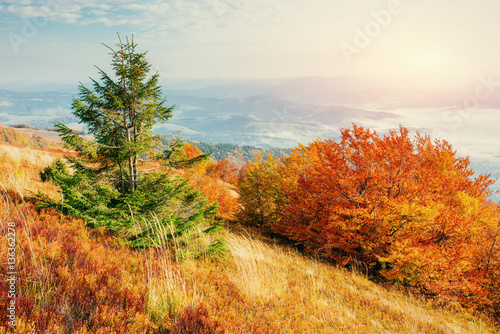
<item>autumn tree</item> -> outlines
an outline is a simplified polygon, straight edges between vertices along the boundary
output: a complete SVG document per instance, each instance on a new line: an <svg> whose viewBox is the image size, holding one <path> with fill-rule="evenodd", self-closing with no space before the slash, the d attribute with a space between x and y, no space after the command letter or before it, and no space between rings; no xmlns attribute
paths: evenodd
<svg viewBox="0 0 500 334"><path fill-rule="evenodd" d="M195 166L188 169L184 169L184 173L187 175L191 185L197 189L206 196L210 204L217 204L218 208L217 218L227 220L233 220L238 206L238 202L229 186L222 177L229 177L229 171L235 171L226 164L221 166L220 162L212 163L208 158L209 155L203 154L194 143L185 143L180 151L180 157L186 161L190 161L202 157L207 157ZM213 172L218 170L220 173Z"/></svg>
<svg viewBox="0 0 500 334"><path fill-rule="evenodd" d="M261 226L263 218L270 217L270 229L309 253L332 260L341 265L349 265L355 261L362 262L372 275L415 288L428 295L457 301L468 307L479 308L498 303L498 249L497 245L499 209L486 203L491 192L489 187L494 181L487 175L475 175L468 158L457 157L456 153L446 141L434 140L418 134L412 137L404 127L381 136L374 131L354 125L349 129L342 129L340 141L319 138L307 146L299 145L289 156L267 167L262 161L248 166L240 185L242 220Z"/></svg>
<svg viewBox="0 0 500 334"><path fill-rule="evenodd" d="M270 153L265 160L260 154L254 160L241 168L238 184L238 190L241 207L238 217L242 222L263 228L269 230L277 218L277 210L279 201L280 187L280 176L277 170L279 159L273 157Z"/></svg>
<svg viewBox="0 0 500 334"><path fill-rule="evenodd" d="M290 234L299 237L305 245L311 245L317 251L343 262L352 255L371 262L387 252L395 237L408 229L428 232L428 239L446 238L447 226L436 224L436 220L450 224L451 219L445 219L445 214L458 214L457 210L463 206L458 196L468 196L474 198L484 198L488 193L491 180L484 176L473 179L468 159L456 158L455 153L446 142L432 143L428 137L417 136L413 142L406 129L401 128L381 138L372 131L355 126L342 131L342 140L338 143L332 140L317 140L310 144L303 154L309 165L299 172L296 187L285 189L289 202L283 211L293 229L285 228Z"/></svg>
<svg viewBox="0 0 500 334"><path fill-rule="evenodd" d="M238 168L232 164L229 160L224 158L225 159L220 159L208 166L207 170L207 174L213 177L216 177L227 183L234 184L237 182L238 174Z"/></svg>

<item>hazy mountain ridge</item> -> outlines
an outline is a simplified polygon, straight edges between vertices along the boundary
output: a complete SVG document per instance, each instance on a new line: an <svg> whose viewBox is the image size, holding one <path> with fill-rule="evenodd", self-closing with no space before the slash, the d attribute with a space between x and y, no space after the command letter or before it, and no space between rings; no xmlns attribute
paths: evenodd
<svg viewBox="0 0 500 334"><path fill-rule="evenodd" d="M359 106L367 104L375 104L388 110L395 108L421 108L450 107L463 103L468 98L475 95L480 86L481 93L489 92L488 97L479 100L481 107L500 108L500 90L495 90L491 86L497 83L486 84L485 77L476 82L450 90L414 89L404 89L395 85L382 84L370 78L344 77L305 77L301 78L263 79L246 80L242 79L226 79L214 80L204 79L187 81L183 83L165 83L167 95L228 98L239 98L252 96L267 95L287 100L291 102L316 105L352 105Z"/></svg>
<svg viewBox="0 0 500 334"><path fill-rule="evenodd" d="M42 111L44 112L51 111L51 115L57 116L68 115L72 100L72 95L64 93L54 92L15 92L7 90L0 90L0 113L8 113L15 111L16 115L20 116L39 115Z"/></svg>
<svg viewBox="0 0 500 334"><path fill-rule="evenodd" d="M349 124L350 119L360 117L379 119L387 117L397 117L397 115L385 112L375 112L341 106L322 106L294 103L287 100L267 95L242 98L210 98L187 96L170 96L168 101L177 106L176 111L169 122L185 129L186 138L214 142L229 142L240 144L286 147L294 146L299 142L306 142L317 136L334 137L340 124ZM172 129L171 125L164 127L159 126L160 132L167 132Z"/></svg>
<svg viewBox="0 0 500 334"><path fill-rule="evenodd" d="M340 126L348 126L354 118L380 119L398 116L387 112L364 110L360 108L343 106L339 104L325 105L292 101L287 97L292 97L307 84L313 85L306 93L314 92L324 79L306 78L308 79L273 79L249 80L216 80L217 85L211 85L215 80L202 80L179 84L180 89L163 88L167 98L167 104L176 106L171 121L157 126L155 130L161 134L170 134L177 131L182 131L182 135L185 139L198 141L232 143L242 145L253 145L261 147L292 147L300 142L305 143L316 137L336 137ZM72 128L83 130L71 113L72 94L62 93L49 91L29 92L14 92L0 89L0 123L5 125L23 123L41 128L50 127L55 120L69 124Z"/></svg>
<svg viewBox="0 0 500 334"><path fill-rule="evenodd" d="M473 97L480 82L459 88L453 91L412 90L381 84L367 78L345 77L306 77L302 78L256 79L204 79L182 80L167 79L163 81L163 91L167 98L167 104L176 106L171 120L154 128L158 134L169 134L181 131L184 138L188 140L216 143L230 143L263 147L294 147L298 142L305 143L317 137L338 138L339 128L349 127L352 122L384 131L402 124L409 128L418 128L423 133L432 134L444 127L445 132L454 131L467 122L472 125L468 117L473 111L464 109L464 102ZM0 90L0 124L27 124L41 128L51 127L54 120L61 121L76 129L83 130L71 113L72 96L77 96L77 84L73 88L74 94L69 93L71 87L61 87L61 92L49 91L27 92ZM480 99L480 108L500 108L500 92L493 91L488 99ZM426 123L414 118L428 117ZM482 87L483 94L489 87ZM446 114L450 111L456 114Z"/></svg>

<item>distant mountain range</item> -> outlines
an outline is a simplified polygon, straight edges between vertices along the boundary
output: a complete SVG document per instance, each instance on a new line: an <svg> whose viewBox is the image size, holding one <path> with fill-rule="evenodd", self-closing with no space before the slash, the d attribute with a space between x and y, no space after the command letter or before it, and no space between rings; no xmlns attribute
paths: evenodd
<svg viewBox="0 0 500 334"><path fill-rule="evenodd" d="M262 147L293 147L299 142L306 143L317 137L337 138L341 127L350 127L352 122L393 120L391 124L405 123L397 120L401 115L397 109L410 109L453 108L475 92L474 85L450 92L404 90L379 84L366 78L346 77L307 77L282 79L224 79L168 80L163 83L163 91L168 97L167 104L176 106L171 120L156 127L155 131L163 135L182 131L182 137L188 140L216 143L229 143ZM76 129L84 130L71 113L72 96L77 96L77 84L74 88L58 86L59 91L16 92L0 89L0 124L27 124L41 128L52 127L53 121L61 121ZM496 93L480 104L484 107L500 108L500 94Z"/></svg>
<svg viewBox="0 0 500 334"><path fill-rule="evenodd" d="M356 84L341 79L306 78L293 80L289 79L237 80L197 80L180 83L173 88L169 83L162 88L168 97L168 104L176 106L172 119L167 123L158 125L154 130L159 134L170 134L181 130L184 139L216 143L231 143L241 145L254 145L260 147L294 147L298 142L306 143L316 137L337 137L339 132L339 127L349 126L353 119L363 118L380 119L398 117L391 112L370 110L345 104L357 100L365 102L371 100L360 93L355 93ZM82 125L71 114L72 96L78 94L75 86L75 93L46 91L30 92L15 92L7 90L0 90L0 124L26 124L41 128L52 127L53 121L61 121L76 129L81 129ZM336 86L338 90L334 95L339 97L337 103L330 102L323 96L315 100L314 94L327 93ZM354 91L348 92L349 87Z"/></svg>

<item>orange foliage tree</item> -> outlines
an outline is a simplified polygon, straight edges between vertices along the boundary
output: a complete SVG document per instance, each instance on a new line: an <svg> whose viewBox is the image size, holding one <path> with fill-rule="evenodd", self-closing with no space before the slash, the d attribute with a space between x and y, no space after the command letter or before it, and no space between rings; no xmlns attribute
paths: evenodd
<svg viewBox="0 0 500 334"><path fill-rule="evenodd" d="M218 218L230 220L234 219L234 215L238 206L237 198L232 194L228 184L224 183L230 181L235 178L236 172L236 168L226 160L213 163L208 160L206 160L196 164L186 171L192 186L200 190L209 200L209 204L218 202ZM203 154L195 144L185 143L181 151L182 158L192 159Z"/></svg>
<svg viewBox="0 0 500 334"><path fill-rule="evenodd" d="M273 158L270 153L265 161L260 153L254 160L246 165L241 169L238 184L239 198L241 206L238 214L238 218L242 223L252 224L265 229L269 231L270 227L276 224L278 218L277 211L280 195L280 182L281 176L277 170L279 161L277 158Z"/></svg>
<svg viewBox="0 0 500 334"><path fill-rule="evenodd" d="M342 265L348 265L355 259L365 264L372 272L394 281L418 288L430 295L440 295L470 306L491 303L494 280L498 280L498 255L498 248L494 242L498 236L498 209L486 203L486 197L491 194L489 187L493 182L487 174L475 177L468 158L459 158L448 143L417 134L413 139L403 126L380 137L376 132L354 125L351 129L342 129L340 142L318 139L307 146L300 146L294 150L289 158L281 160L281 164L268 165L264 175L276 175L267 179L251 176L265 167L263 163L248 166L240 188L242 198L251 198L243 203L243 215L258 224L262 223L247 213L259 207L256 203L269 201L267 216L276 217L271 224L271 230L284 236L309 253L332 259ZM255 195L247 196L248 181L253 185Z"/></svg>
<svg viewBox="0 0 500 334"><path fill-rule="evenodd" d="M229 160L224 158L218 160L214 163L210 164L207 169L207 175L218 178L227 183L233 184L237 183L238 173L238 168L232 164Z"/></svg>

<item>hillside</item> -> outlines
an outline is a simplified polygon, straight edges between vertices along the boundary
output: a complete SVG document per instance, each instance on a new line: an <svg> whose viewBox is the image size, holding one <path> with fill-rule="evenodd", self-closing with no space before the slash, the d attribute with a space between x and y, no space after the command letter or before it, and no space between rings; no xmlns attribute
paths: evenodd
<svg viewBox="0 0 500 334"><path fill-rule="evenodd" d="M36 200L29 194L42 189L49 196L58 196L56 186L38 182L38 171L58 154L26 148L18 155L3 150L0 161L0 186L3 205L0 210L2 224L1 243L6 244L13 228L16 235L16 301L17 333L77 332L82 333L444 333L499 333L499 329L457 307L454 311L434 307L421 298L378 286L362 275L308 258L295 251L255 237L243 231L236 232L228 227L225 232L230 254L225 260L205 258L176 262L165 249L132 250L102 229L90 229L80 220L62 216L59 211L36 208ZM7 274L3 270L0 288L0 305L9 304ZM6 318L2 317L0 333L6 333ZM7 258L7 247L1 247L0 256Z"/></svg>
<svg viewBox="0 0 500 334"><path fill-rule="evenodd" d="M8 144L12 145L25 146L35 148L57 149L61 149L62 145L58 142L59 140L56 132L46 131L41 130L12 128L0 125L0 144Z"/></svg>

